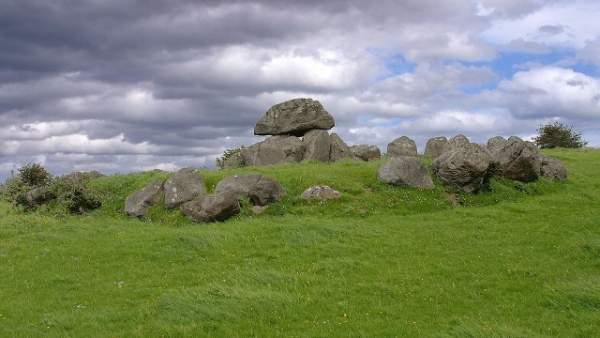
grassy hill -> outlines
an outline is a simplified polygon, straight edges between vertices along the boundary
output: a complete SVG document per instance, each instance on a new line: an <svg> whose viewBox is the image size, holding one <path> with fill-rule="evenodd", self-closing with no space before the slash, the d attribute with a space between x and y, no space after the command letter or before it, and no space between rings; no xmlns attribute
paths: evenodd
<svg viewBox="0 0 600 338"><path fill-rule="evenodd" d="M85 216L68 216L45 210L32 214L17 213L4 203L0 205L0 334L4 337L454 337L591 337L600 332L600 181L596 173L600 158L600 149L570 150L558 149L543 152L564 161L569 170L569 179L560 183L545 179L526 185L496 178L491 191L476 195L465 194L439 185L432 191L387 186L377 181L374 173L383 162L369 163L346 162L327 164L315 163L201 172L210 192L221 178L238 173L258 172L278 180L287 190L286 198L255 216L247 203L239 216L222 224L195 224L176 212L167 212L161 205L151 208L149 222L126 218L122 211L124 198L153 179L169 177L167 173L140 173L107 177L92 182L106 200L103 207ZM305 202L297 197L312 184L327 184L343 193L342 198L325 202Z"/></svg>

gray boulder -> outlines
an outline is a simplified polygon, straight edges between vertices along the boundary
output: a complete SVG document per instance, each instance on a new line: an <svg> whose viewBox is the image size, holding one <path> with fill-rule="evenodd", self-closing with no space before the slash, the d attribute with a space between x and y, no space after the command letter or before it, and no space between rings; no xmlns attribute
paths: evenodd
<svg viewBox="0 0 600 338"><path fill-rule="evenodd" d="M443 151L444 147L448 142L447 138L443 136L438 136L440 137L435 137L431 138L427 141L424 153L424 156L428 157L435 158L441 155Z"/></svg>
<svg viewBox="0 0 600 338"><path fill-rule="evenodd" d="M471 144L469 140L465 135L459 134L450 139L444 146L442 150L442 154L451 148L456 147L467 147Z"/></svg>
<svg viewBox="0 0 600 338"><path fill-rule="evenodd" d="M348 145L341 139L338 134L332 133L330 136L331 142L330 157L330 161L335 162L333 161L338 161L344 158L353 158L352 152Z"/></svg>
<svg viewBox="0 0 600 338"><path fill-rule="evenodd" d="M417 156L417 147L415 142L411 139L406 136L401 137L396 139L391 142L387 145L387 156L390 157L413 156Z"/></svg>
<svg viewBox="0 0 600 338"><path fill-rule="evenodd" d="M204 193L205 189L204 183L197 169L189 167L181 169L171 176L164 184L164 204L167 209L173 209L187 202Z"/></svg>
<svg viewBox="0 0 600 338"><path fill-rule="evenodd" d="M125 203L125 211L128 216L136 217L140 219L145 219L147 216L147 212L149 207L154 205L161 200L163 193L163 188L164 180L155 180L146 185L145 187L133 193L126 198Z"/></svg>
<svg viewBox="0 0 600 338"><path fill-rule="evenodd" d="M182 205L182 209L185 215L197 222L222 222L238 214L241 209L240 204L237 197L233 191L227 190L209 196L203 195L198 196Z"/></svg>
<svg viewBox="0 0 600 338"><path fill-rule="evenodd" d="M305 145L298 137L287 135L279 135L275 136L271 136L263 141L244 148L241 151L242 162L243 162L245 166L264 166L287 162L288 163L296 163L301 161L304 155L305 149Z"/></svg>
<svg viewBox="0 0 600 338"><path fill-rule="evenodd" d="M105 177L105 175L97 171L92 171L88 172L74 172L64 175L58 178L63 182L72 183L76 184L83 183L84 183L88 181L103 177Z"/></svg>
<svg viewBox="0 0 600 338"><path fill-rule="evenodd" d="M401 186L415 187L427 189L432 189L435 187L430 175L425 165L418 157L410 156L403 156L399 157L392 157L377 170L377 178L382 182L394 185Z"/></svg>
<svg viewBox="0 0 600 338"><path fill-rule="evenodd" d="M244 166L243 159L241 154L241 150L232 154L224 160L223 164L223 168L224 170L228 170L237 168L242 167Z"/></svg>
<svg viewBox="0 0 600 338"><path fill-rule="evenodd" d="M529 182L537 180L541 174L541 163L538 150L532 143L526 142L515 136L511 136L508 140L504 148L496 153L493 160L498 163L498 171L501 176L506 178L523 182Z"/></svg>
<svg viewBox="0 0 600 338"><path fill-rule="evenodd" d="M25 198L25 206L28 208L33 208L47 203L57 198L56 194L47 186L40 186L42 187L37 187L30 190L26 192L24 196Z"/></svg>
<svg viewBox="0 0 600 338"><path fill-rule="evenodd" d="M508 142L508 140L507 140L501 136L496 136L491 138L490 138L487 143L487 148L491 153L494 158L501 150L505 148Z"/></svg>
<svg viewBox="0 0 600 338"><path fill-rule="evenodd" d="M353 157L360 159L364 161L373 161L377 160L381 158L381 153L380 149L376 146L372 145L356 145L350 147L351 152Z"/></svg>
<svg viewBox="0 0 600 338"><path fill-rule="evenodd" d="M478 192L487 182L488 171L492 158L490 152L485 148L476 144L464 143L464 139L458 138L451 147L447 147L442 154L431 163L431 167L435 175L443 184L455 187L468 192Z"/></svg>
<svg viewBox="0 0 600 338"><path fill-rule="evenodd" d="M215 194L228 190L232 191L237 196L244 196L249 198L254 206L255 205L264 206L280 200L285 194L285 190L280 183L273 179L265 177L259 174L247 174L243 175L236 175L228 177L220 181L215 188Z"/></svg>
<svg viewBox="0 0 600 338"><path fill-rule="evenodd" d="M289 135L302 136L307 130L317 129L328 130L334 127L335 123L333 118L323 107L320 102L307 98L298 98L274 105L266 113L256 124L254 130L254 135Z"/></svg>
<svg viewBox="0 0 600 338"><path fill-rule="evenodd" d="M331 139L328 132L325 130L316 130L311 130L305 133L302 139L305 147L305 151L303 157L303 161L312 161L329 162L330 158Z"/></svg>
<svg viewBox="0 0 600 338"><path fill-rule="evenodd" d="M541 164L541 176L549 177L555 180L562 180L566 179L568 174L567 169L563 162L557 159L542 154L538 154L538 158Z"/></svg>
<svg viewBox="0 0 600 338"><path fill-rule="evenodd" d="M301 194L300 198L307 200L318 199L318 200L335 199L341 196L340 192L326 185L315 185L310 187Z"/></svg>

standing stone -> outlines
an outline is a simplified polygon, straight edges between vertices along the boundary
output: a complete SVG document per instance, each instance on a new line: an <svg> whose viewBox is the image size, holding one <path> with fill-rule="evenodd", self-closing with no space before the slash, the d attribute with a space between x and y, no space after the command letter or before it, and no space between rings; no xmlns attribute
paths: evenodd
<svg viewBox="0 0 600 338"><path fill-rule="evenodd" d="M417 150L416 143L411 139L406 136L401 137L396 139L391 142L387 145L387 156L390 157L413 156L417 156Z"/></svg>
<svg viewBox="0 0 600 338"><path fill-rule="evenodd" d="M323 107L320 102L307 98L298 98L274 105L266 113L256 124L254 130L254 135L290 135L301 136L308 130L316 129L329 130L335 126L334 119Z"/></svg>
<svg viewBox="0 0 600 338"><path fill-rule="evenodd" d="M531 182L537 180L541 173L541 163L539 157L539 153L536 147L531 142L526 142L515 136L511 136L508 140L504 148L495 154L494 161L498 162L499 166L498 170L501 176L506 178L523 182Z"/></svg>
<svg viewBox="0 0 600 338"><path fill-rule="evenodd" d="M399 157L392 157L377 170L377 178L382 182L394 185L401 186L415 187L427 189L433 189L435 186L425 165L418 157L412 156L403 156Z"/></svg>
<svg viewBox="0 0 600 338"><path fill-rule="evenodd" d="M443 153L447 151L449 149L455 147L467 147L471 144L469 140L465 135L459 134L450 139L444 146L442 152Z"/></svg>
<svg viewBox="0 0 600 338"><path fill-rule="evenodd" d="M486 183L489 166L492 160L490 152L485 148L479 145L469 143L465 144L463 138L458 138L453 144L453 146L449 147L438 157L431 163L431 167L438 178L443 183L468 192L478 192Z"/></svg>
<svg viewBox="0 0 600 338"><path fill-rule="evenodd" d="M305 151L303 157L303 161L312 161L329 162L330 151L331 145L331 140L329 134L326 130L311 130L305 133L302 139L305 147Z"/></svg>
<svg viewBox="0 0 600 338"><path fill-rule="evenodd" d="M333 161L338 161L344 158L353 158L351 149L348 146L341 138L338 134L332 133L330 136L331 142L330 157L330 161L335 162Z"/></svg>
<svg viewBox="0 0 600 338"><path fill-rule="evenodd" d="M177 207L186 202L190 201L196 197L203 194L205 190L204 183L197 169L189 167L181 169L169 178L164 185L164 204L167 209L172 209Z"/></svg>
<svg viewBox="0 0 600 338"><path fill-rule="evenodd" d="M443 136L438 136L440 137L435 137L431 138L427 141L426 146L424 153L424 156L427 157L435 158L441 155L443 151L444 147L448 142L447 138Z"/></svg>
<svg viewBox="0 0 600 338"><path fill-rule="evenodd" d="M501 136L497 136L490 138L487 143L487 149L491 152L493 157L494 157L504 148L505 148L508 142L506 139Z"/></svg>
<svg viewBox="0 0 600 338"><path fill-rule="evenodd" d="M349 147L354 158L357 158L367 162L369 161L373 161L377 160L381 158L381 153L380 149L376 146L372 145L358 145Z"/></svg>
<svg viewBox="0 0 600 338"><path fill-rule="evenodd" d="M125 211L128 216L136 217L140 219L145 219L147 216L147 212L149 207L154 205L160 201L162 197L164 180L156 180L151 182L141 189L128 196L125 201Z"/></svg>
<svg viewBox="0 0 600 338"><path fill-rule="evenodd" d="M268 138L263 141L244 148L241 151L242 162L243 162L245 166L263 166L281 163L293 163L300 162L304 156L305 146L303 142L296 136L284 135L276 135Z"/></svg>

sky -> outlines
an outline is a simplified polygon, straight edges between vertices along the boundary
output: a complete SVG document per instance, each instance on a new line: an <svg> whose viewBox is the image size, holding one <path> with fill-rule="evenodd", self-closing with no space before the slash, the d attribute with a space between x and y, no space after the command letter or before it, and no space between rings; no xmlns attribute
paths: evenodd
<svg viewBox="0 0 600 338"><path fill-rule="evenodd" d="M157 169L174 170L184 167L215 168L215 159L228 149L251 145L265 138L253 135L254 125L272 105L300 97L318 99L335 120L334 130L349 145L377 145L384 153L388 143L403 135L415 140L421 153L429 137L465 135L473 142L484 143L493 136L532 138L540 126L557 121L573 128L592 147L600 147L600 2L596 0L345 0L260 0L252 1L206 0L0 0L0 177L2 181L24 165L38 162L56 176L71 172L97 170L109 175Z"/></svg>

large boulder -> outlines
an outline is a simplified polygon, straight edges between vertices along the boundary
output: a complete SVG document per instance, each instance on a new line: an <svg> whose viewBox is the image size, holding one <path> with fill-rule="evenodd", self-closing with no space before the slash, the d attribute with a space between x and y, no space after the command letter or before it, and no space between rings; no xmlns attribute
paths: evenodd
<svg viewBox="0 0 600 338"><path fill-rule="evenodd" d="M506 139L501 136L497 136L490 138L487 143L487 148L491 153L494 158L501 150L505 148L508 142Z"/></svg>
<svg viewBox="0 0 600 338"><path fill-rule="evenodd" d="M360 159L364 161L373 161L381 159L381 153L380 149L376 146L372 145L356 145L350 147L351 152L353 157Z"/></svg>
<svg viewBox="0 0 600 338"><path fill-rule="evenodd" d="M88 181L103 177L105 177L105 175L97 171L92 171L88 172L74 172L64 175L58 178L63 182L77 184L84 183Z"/></svg>
<svg viewBox="0 0 600 338"><path fill-rule="evenodd" d="M163 193L163 188L164 180L155 180L146 185L145 187L133 193L126 198L125 203L125 211L128 216L136 217L140 219L145 219L147 216L147 212L149 207L154 205L161 200Z"/></svg>
<svg viewBox="0 0 600 338"><path fill-rule="evenodd" d="M205 189L204 183L197 169L189 167L181 169L171 176L164 184L164 204L167 209L173 209L187 202L204 193Z"/></svg>
<svg viewBox="0 0 600 338"><path fill-rule="evenodd" d="M271 136L263 141L244 148L241 151L242 162L243 162L245 166L263 166L276 164L284 162L292 163L296 163L301 161L304 155L305 149L304 143L297 136L283 135L278 135L276 136Z"/></svg>
<svg viewBox="0 0 600 338"><path fill-rule="evenodd" d="M182 209L185 215L197 222L222 222L238 214L241 209L240 204L237 197L233 191L227 190L209 196L203 195L197 196L192 200L183 204Z"/></svg>
<svg viewBox="0 0 600 338"><path fill-rule="evenodd" d="M344 158L353 158L352 152L350 148L341 138L338 134L332 133L330 136L331 141L330 156L330 161L334 162L340 160Z"/></svg>
<svg viewBox="0 0 600 338"><path fill-rule="evenodd" d="M430 175L425 165L418 157L412 156L403 156L399 157L392 157L377 170L377 177L380 181L393 185L415 187L427 189L432 189L435 187Z"/></svg>
<svg viewBox="0 0 600 338"><path fill-rule="evenodd" d="M447 138L443 136L438 136L440 137L435 137L431 138L427 141L424 153L424 156L428 157L435 158L441 155L443 151L444 147L448 142Z"/></svg>
<svg viewBox="0 0 600 338"><path fill-rule="evenodd" d="M254 135L289 135L302 136L308 130L316 129L329 130L335 126L334 119L323 107L320 102L307 98L298 98L274 105L266 113L256 124L254 130Z"/></svg>
<svg viewBox="0 0 600 338"><path fill-rule="evenodd" d="M453 141L453 145L445 148L444 152L431 163L431 167L435 175L443 184L452 186L468 192L478 192L487 183L488 171L492 158L490 152L485 148L477 144L465 143L463 138L461 137Z"/></svg>
<svg viewBox="0 0 600 338"><path fill-rule="evenodd" d="M538 158L541 164L541 175L547 177L551 178L555 180L562 180L566 179L568 174L567 169L563 162L557 159L542 154L538 154Z"/></svg>
<svg viewBox="0 0 600 338"><path fill-rule="evenodd" d="M402 136L394 140L387 145L387 156L390 157L413 156L417 156L417 147L415 141L411 139L406 136Z"/></svg>
<svg viewBox="0 0 600 338"><path fill-rule="evenodd" d="M451 148L464 147L468 147L471 143L467 137L461 134L458 134L452 138L444 145L442 150L442 154Z"/></svg>
<svg viewBox="0 0 600 338"><path fill-rule="evenodd" d="M326 185L314 185L305 190L301 195L300 198L307 200L318 199L318 200L335 199L341 196L340 192Z"/></svg>
<svg viewBox="0 0 600 338"><path fill-rule="evenodd" d="M305 151L303 155L303 160L308 161L312 161L329 162L330 158L331 139L328 132L325 130L321 130L315 129L307 132L303 135L302 141L305 147Z"/></svg>
<svg viewBox="0 0 600 338"><path fill-rule="evenodd" d="M228 190L234 192L236 196L244 196L249 198L254 205L264 206L280 200L285 194L285 190L280 183L273 179L265 177L259 174L247 174L243 175L236 175L228 177L220 181L215 188L215 194Z"/></svg>
<svg viewBox="0 0 600 338"><path fill-rule="evenodd" d="M523 182L529 182L537 180L541 173L541 163L537 147L530 142L526 142L515 136L511 136L508 140L505 146L501 150L494 154L493 160L498 163L498 171L501 176L506 178Z"/></svg>

